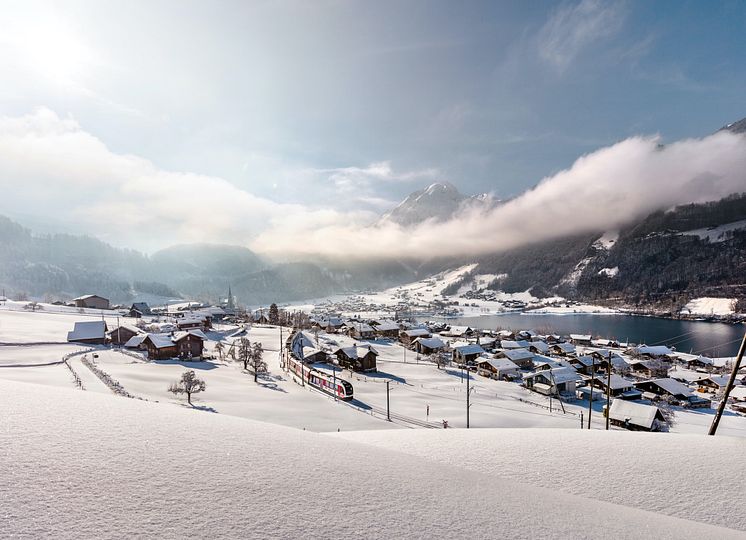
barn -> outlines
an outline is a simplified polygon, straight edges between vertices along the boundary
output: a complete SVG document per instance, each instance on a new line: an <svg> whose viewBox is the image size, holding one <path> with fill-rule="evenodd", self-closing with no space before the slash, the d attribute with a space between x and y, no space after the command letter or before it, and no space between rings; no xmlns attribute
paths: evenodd
<svg viewBox="0 0 746 540"><path fill-rule="evenodd" d="M103 309L110 310L110 301L103 297L96 295L85 295L74 299L75 306L80 308Z"/></svg>
<svg viewBox="0 0 746 540"><path fill-rule="evenodd" d="M83 321L83 322L74 322L74 329L67 334L67 341L71 342L91 344L105 344L106 338L107 324L103 321Z"/></svg>
<svg viewBox="0 0 746 540"><path fill-rule="evenodd" d="M129 341L133 337L141 333L138 328L122 325L109 331L107 335L109 342L115 345L123 345Z"/></svg>

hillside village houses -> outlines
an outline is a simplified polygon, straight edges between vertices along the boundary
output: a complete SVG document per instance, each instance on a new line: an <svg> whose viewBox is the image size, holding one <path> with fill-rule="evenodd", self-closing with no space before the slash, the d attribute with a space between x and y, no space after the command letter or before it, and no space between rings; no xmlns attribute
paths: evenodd
<svg viewBox="0 0 746 540"><path fill-rule="evenodd" d="M728 379L720 375L709 358L681 353L664 346L631 345L608 339L595 339L589 335L571 335L541 334L527 330L482 330L444 323L420 323L382 318L345 317L336 314L311 317L307 323L317 335L343 333L356 341L352 346L338 346L329 338L311 340L300 353L305 362L322 363L336 361L344 368L360 372L378 371L378 343L385 342L390 346L394 342L423 356L435 365L448 358L455 364L473 370L480 376L522 384L528 391L569 401L593 399L600 401L608 394L612 404L611 421L622 428L650 430L661 429L660 411L653 404L664 401L686 408L711 407L710 397L720 394ZM137 327L125 324L109 329L104 321L78 322L68 336L68 340L93 345L110 344L144 352L150 360L175 358L198 359L204 355L205 332L226 313L219 307L213 309L202 304L187 302L175 307L149 309L145 303L133 303L130 309L139 320ZM735 408L746 409L746 387L737 387L730 400ZM249 314L249 323L269 324L268 310L258 310ZM627 407L613 404L626 401L644 408Z"/></svg>

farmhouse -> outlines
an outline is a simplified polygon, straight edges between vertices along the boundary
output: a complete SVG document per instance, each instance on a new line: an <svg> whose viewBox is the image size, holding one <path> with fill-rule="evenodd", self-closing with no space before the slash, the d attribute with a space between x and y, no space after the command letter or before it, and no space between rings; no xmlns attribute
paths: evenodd
<svg viewBox="0 0 746 540"><path fill-rule="evenodd" d="M591 335L571 334L569 335L572 344L578 345L591 346L592 337Z"/></svg>
<svg viewBox="0 0 746 540"><path fill-rule="evenodd" d="M524 385L529 389L545 395L569 394L574 395L577 381L581 379L573 368L555 368L536 372L524 376Z"/></svg>
<svg viewBox="0 0 746 540"><path fill-rule="evenodd" d="M333 352L342 367L351 369L360 372L373 372L377 371L377 357L379 353L372 346L356 346L339 348Z"/></svg>
<svg viewBox="0 0 746 540"><path fill-rule="evenodd" d="M657 360L630 360L629 365L630 371L636 376L644 378L666 378L668 371L667 367Z"/></svg>
<svg viewBox="0 0 746 540"><path fill-rule="evenodd" d="M169 334L148 334L141 343L141 346L147 351L149 359L153 360L174 358L177 354L177 347L173 340L173 336Z"/></svg>
<svg viewBox="0 0 746 540"><path fill-rule="evenodd" d="M682 383L671 378L660 378L647 381L643 381L635 383L635 387L644 393L646 392L656 396L665 397L670 397L682 401L688 401L693 395L690 389Z"/></svg>
<svg viewBox="0 0 746 540"><path fill-rule="evenodd" d="M123 345L129 341L133 337L140 334L140 330L131 326L122 325L109 331L107 335L109 342L115 345Z"/></svg>
<svg viewBox="0 0 746 540"><path fill-rule="evenodd" d="M142 344L148 334L139 334L132 337L123 345L125 348L138 349L146 349Z"/></svg>
<svg viewBox="0 0 746 540"><path fill-rule="evenodd" d="M488 377L495 379L513 378L519 376L520 372L519 366L506 358L489 358L487 359L481 359L477 365L479 374Z"/></svg>
<svg viewBox="0 0 746 540"><path fill-rule="evenodd" d="M628 353L635 357L640 358L664 359L669 360L674 354L672 350L665 346L654 346L640 345L629 350Z"/></svg>
<svg viewBox="0 0 746 540"><path fill-rule="evenodd" d="M195 314L191 316L187 316L177 319L176 323L179 330L186 330L195 329L206 330L211 326L209 322L209 318Z"/></svg>
<svg viewBox="0 0 746 540"><path fill-rule="evenodd" d="M373 327L366 323L360 322L352 322L348 324L348 335L353 338L363 340L374 339L376 333Z"/></svg>
<svg viewBox="0 0 746 540"><path fill-rule="evenodd" d="M521 340L516 341L514 340L501 340L500 344L500 348L505 349L524 349L529 347L530 345L529 341Z"/></svg>
<svg viewBox="0 0 746 540"><path fill-rule="evenodd" d="M129 311L129 316L132 317L139 318L145 315L151 315L152 313L150 308L147 303L143 302L139 302L137 303L133 303Z"/></svg>
<svg viewBox="0 0 746 540"><path fill-rule="evenodd" d="M607 392L607 385L609 389L609 394L613 397L621 396L626 393L634 391L634 382L623 378L615 374L610 374L610 380L605 376L598 376L593 378L590 383L592 387L602 390L605 395Z"/></svg>
<svg viewBox="0 0 746 540"><path fill-rule="evenodd" d="M103 309L110 310L110 304L109 300L100 296L96 295L86 295L74 299L75 306L81 308Z"/></svg>
<svg viewBox="0 0 746 540"><path fill-rule="evenodd" d="M382 321L373 321L370 323L374 330L376 335L380 337L387 338L397 339L399 334L400 329L398 324L392 321Z"/></svg>
<svg viewBox="0 0 746 540"><path fill-rule="evenodd" d="M665 430L665 419L659 409L654 406L618 399L614 399L608 412L610 424L619 426L629 430L642 431L661 431Z"/></svg>
<svg viewBox="0 0 746 540"><path fill-rule="evenodd" d="M413 343L414 350L420 354L429 355L440 351L445 348L445 343L440 338L434 337L429 338L416 338Z"/></svg>
<svg viewBox="0 0 746 540"><path fill-rule="evenodd" d="M574 345L570 343L556 343L550 347L553 353L562 356L566 356L573 355L576 350Z"/></svg>
<svg viewBox="0 0 746 540"><path fill-rule="evenodd" d="M424 328L411 328L413 329L404 330L400 332L399 337L399 341L406 346L409 347L411 346L415 339L422 337L427 338L431 337L431 334L429 330Z"/></svg>
<svg viewBox="0 0 746 540"><path fill-rule="evenodd" d="M473 335L474 331L473 329L467 326L451 326L447 331L442 333L442 335L450 337L467 337Z"/></svg>
<svg viewBox="0 0 746 540"><path fill-rule="evenodd" d="M522 368L530 368L533 364L534 354L527 349L518 348L520 349L515 349L498 351L495 355L496 358L505 358Z"/></svg>
<svg viewBox="0 0 746 540"><path fill-rule="evenodd" d="M303 362L316 363L320 362L324 363L329 360L329 356L326 351L318 348L310 347L303 347L303 357Z"/></svg>
<svg viewBox="0 0 746 540"><path fill-rule="evenodd" d="M728 376L714 376L704 377L694 381L700 391L705 391L714 392L723 391L726 387L729 380ZM740 384L737 380L734 384L738 385Z"/></svg>
<svg viewBox="0 0 746 540"><path fill-rule="evenodd" d="M168 359L177 357L185 359L194 358L201 358L204 346L204 342L207 338L200 330L193 330L188 332L180 332L173 334L149 334L141 341L141 347L148 351L148 359Z"/></svg>
<svg viewBox="0 0 746 540"><path fill-rule="evenodd" d="M342 318L334 316L335 317L322 318L314 321L312 325L314 327L324 330L329 333L338 333L345 323Z"/></svg>
<svg viewBox="0 0 746 540"><path fill-rule="evenodd" d="M462 344L464 345L454 346L452 353L452 361L458 364L466 364L473 363L485 352L482 347L476 344Z"/></svg>
<svg viewBox="0 0 746 540"><path fill-rule="evenodd" d="M67 339L68 342L73 342L91 344L105 344L106 338L107 324L103 321L86 321L82 322L75 322L73 331L68 332Z"/></svg>
<svg viewBox="0 0 746 540"><path fill-rule="evenodd" d="M539 340L541 341L533 341L529 344L528 349L533 353L545 355L550 353L550 346L546 342Z"/></svg>
<svg viewBox="0 0 746 540"><path fill-rule="evenodd" d="M677 357L680 363L684 365L689 369L708 369L713 367L713 360L707 357L701 356L692 358L690 357Z"/></svg>

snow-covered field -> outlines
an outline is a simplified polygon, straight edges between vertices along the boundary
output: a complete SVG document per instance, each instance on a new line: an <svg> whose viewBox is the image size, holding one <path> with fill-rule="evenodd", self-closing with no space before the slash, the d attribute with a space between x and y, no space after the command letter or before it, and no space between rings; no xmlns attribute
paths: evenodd
<svg viewBox="0 0 746 540"><path fill-rule="evenodd" d="M587 415L587 401L559 405L518 385L471 374L470 426L477 429L422 429L426 426L465 428L467 379L458 368L440 369L390 340L371 342L379 352L378 373L367 375L338 370L337 375L353 383L356 400L340 402L297 381L279 365L280 328L255 324L247 333L252 342L262 342L270 372L257 383L236 363L227 359L201 362L153 361L100 347L60 363L63 357L86 348L61 342L81 314L0 310L3 341L18 344L0 346L0 508L1 536L77 538L138 536L166 538L184 537L279 538L357 536L367 538L417 537L436 538L472 537L621 538L737 538L746 532L746 518L729 510L746 502L739 475L746 459L738 451L746 434L746 418L729 412L723 419L716 439L705 436L713 410L677 411L674 430L692 435L604 432L600 401L594 406L592 431L580 429L581 414ZM207 382L207 390L193 397L193 407L166 390L188 368ZM122 385L137 400L115 396L87 362ZM353 345L351 337L321 334L323 344ZM386 380L390 386L391 423L386 420ZM75 386L74 371L85 390Z"/></svg>
<svg viewBox="0 0 746 540"><path fill-rule="evenodd" d="M682 314L711 316L714 315L729 315L735 313L735 308L737 299L733 298L724 298L702 297L693 299L684 306L681 311Z"/></svg>
<svg viewBox="0 0 746 540"><path fill-rule="evenodd" d="M215 538L458 538L743 538L743 531L697 522L703 511L683 519L628 506L622 497L608 503L592 492L585 496L565 492L559 484L585 482L584 467L559 466L553 486L533 472L545 470L548 455L575 465L582 459L594 461L589 466L603 470L612 449L607 434L598 433L581 444L553 432L537 433L532 454L521 455L531 444L512 445L503 430L488 430L475 440L474 431L446 430L428 441L417 430L403 432L432 445L433 455L424 457L411 450L400 451L224 415L76 390L60 389L0 380L0 446L0 515L3 536L38 538L206 537ZM708 477L711 468L690 470L683 480L665 456L680 458L680 447L660 441L666 436L634 436L638 454L662 454L648 475L667 482L666 500L710 509L706 521L721 523L743 506L743 490L729 482L723 485L728 504L713 504L701 490L691 491L691 486L725 477L723 472ZM703 459L732 464L733 442L723 436L711 440ZM631 481L624 467L612 467L607 475L594 474L598 491L611 491ZM478 445L491 438L503 439L502 452L488 453ZM520 478L496 464L519 464L526 474ZM732 517L729 526L739 526L739 520ZM475 463L479 454L483 467Z"/></svg>
<svg viewBox="0 0 746 540"><path fill-rule="evenodd" d="M746 531L746 513L730 511L746 503L740 472L746 465L746 455L742 451L742 442L735 438L619 432L615 431L519 430L465 430L456 438L447 431L422 430L415 432L360 432L339 434L343 439L372 445L447 464L456 461L460 467L550 489L669 515Z"/></svg>

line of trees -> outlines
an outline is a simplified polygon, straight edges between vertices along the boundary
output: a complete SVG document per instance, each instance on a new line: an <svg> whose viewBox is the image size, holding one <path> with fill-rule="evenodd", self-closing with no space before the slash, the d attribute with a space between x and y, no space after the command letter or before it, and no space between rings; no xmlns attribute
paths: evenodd
<svg viewBox="0 0 746 540"><path fill-rule="evenodd" d="M254 378L254 382L258 382L258 374L268 372L268 366L266 362L263 358L263 348L262 343L256 342L252 345L249 338L241 337L238 345L236 361L243 364L243 369L249 371L253 372Z"/></svg>

